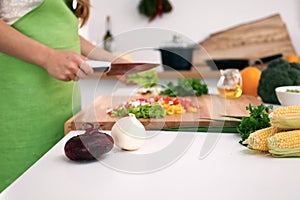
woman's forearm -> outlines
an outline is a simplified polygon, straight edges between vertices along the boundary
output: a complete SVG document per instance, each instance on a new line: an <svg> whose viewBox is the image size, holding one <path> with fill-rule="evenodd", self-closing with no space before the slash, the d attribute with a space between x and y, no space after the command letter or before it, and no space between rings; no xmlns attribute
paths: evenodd
<svg viewBox="0 0 300 200"><path fill-rule="evenodd" d="M105 61L113 62L117 57L111 53L106 51L105 50L94 45L90 42L81 36L80 35L81 47L81 53L89 59Z"/></svg>
<svg viewBox="0 0 300 200"><path fill-rule="evenodd" d="M46 61L48 56L51 52L51 48L48 47L26 36L10 26L0 19L0 52L4 53L28 62L44 67L45 65L45 59Z"/></svg>
<svg viewBox="0 0 300 200"><path fill-rule="evenodd" d="M93 69L89 66L83 65L85 57L73 51L63 50L57 50L49 47L33 39L26 36L7 24L2 20L0 18L0 52L17 58L22 60L39 66L45 69L50 75L59 80L65 81L76 80L80 78L86 78L89 74L93 73Z"/></svg>

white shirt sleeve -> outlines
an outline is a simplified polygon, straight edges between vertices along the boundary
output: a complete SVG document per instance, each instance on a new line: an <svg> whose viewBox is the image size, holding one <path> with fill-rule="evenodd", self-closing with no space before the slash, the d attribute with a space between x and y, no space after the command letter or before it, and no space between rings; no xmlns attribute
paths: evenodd
<svg viewBox="0 0 300 200"><path fill-rule="evenodd" d="M38 6L44 1L42 0L0 0L0 18L8 24L11 25L26 14L37 7Z"/></svg>

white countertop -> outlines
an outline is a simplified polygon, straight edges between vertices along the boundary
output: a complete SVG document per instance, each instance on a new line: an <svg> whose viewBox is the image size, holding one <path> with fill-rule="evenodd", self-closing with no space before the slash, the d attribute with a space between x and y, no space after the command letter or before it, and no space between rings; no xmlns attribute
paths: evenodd
<svg viewBox="0 0 300 200"><path fill-rule="evenodd" d="M103 158L101 162L80 163L72 162L65 157L63 149L66 142L69 138L83 132L73 131L64 138L41 159L0 195L1 199L13 200L17 199L36 200L52 200L56 199L73 200L108 199L149 200L172 199L170 200L194 199L201 200L228 199L232 200L239 199L267 199L278 200L286 199L291 200L300 198L299 188L300 182L300 158L273 158L268 155L255 153L238 144L240 137L235 134L197 133L149 132L157 134L146 142L141 150L134 152L124 152L115 148ZM209 155L199 160L199 155L204 141L208 139L208 134L213 134L213 140L219 139ZM152 162L161 164L168 159L165 155L173 156L181 151L181 155L171 163L166 164L159 169L159 164L155 166ZM136 165L145 171L150 170L146 173L135 174L128 172L122 172L126 167L134 172ZM109 162L119 157L120 169L111 169ZM137 161L127 161L125 155L131 155ZM151 171L150 167L157 167L157 170ZM184 147L189 147L185 152ZM140 159L140 154L144 159Z"/></svg>

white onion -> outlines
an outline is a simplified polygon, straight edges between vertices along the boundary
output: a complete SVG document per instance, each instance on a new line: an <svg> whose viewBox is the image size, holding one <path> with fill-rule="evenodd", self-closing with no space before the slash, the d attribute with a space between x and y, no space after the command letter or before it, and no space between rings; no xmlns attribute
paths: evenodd
<svg viewBox="0 0 300 200"><path fill-rule="evenodd" d="M136 118L134 114L129 114L129 116L119 119L113 126L111 130L111 134L115 142L115 145L122 149L127 150L136 150L140 148L144 143L146 135L146 131L145 128L141 122L137 119Z"/></svg>

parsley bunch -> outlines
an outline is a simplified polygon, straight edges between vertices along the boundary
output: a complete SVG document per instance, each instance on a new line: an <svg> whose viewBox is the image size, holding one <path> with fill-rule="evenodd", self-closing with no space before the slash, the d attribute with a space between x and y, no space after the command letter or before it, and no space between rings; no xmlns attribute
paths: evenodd
<svg viewBox="0 0 300 200"><path fill-rule="evenodd" d="M241 135L241 139L240 143L241 143L248 138L251 133L263 128L266 128L271 126L269 116L268 114L272 106L266 106L262 104L256 107L249 104L249 106L246 106L246 110L249 110L250 114L250 116L243 116L240 123L237 128L237 130L240 134Z"/></svg>

